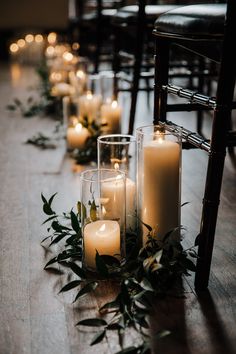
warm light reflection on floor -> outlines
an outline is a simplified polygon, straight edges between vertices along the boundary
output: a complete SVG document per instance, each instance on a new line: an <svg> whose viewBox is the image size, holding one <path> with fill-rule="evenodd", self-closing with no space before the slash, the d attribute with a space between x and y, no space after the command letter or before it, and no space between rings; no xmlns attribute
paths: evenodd
<svg viewBox="0 0 236 354"><path fill-rule="evenodd" d="M19 81L21 77L22 71L20 65L17 63L12 63L10 67L11 77L11 79L13 87L16 87L19 82Z"/></svg>

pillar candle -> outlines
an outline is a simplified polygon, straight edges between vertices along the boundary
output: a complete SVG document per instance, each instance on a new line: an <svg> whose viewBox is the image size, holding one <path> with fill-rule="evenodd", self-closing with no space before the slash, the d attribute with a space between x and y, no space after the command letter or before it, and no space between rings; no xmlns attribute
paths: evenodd
<svg viewBox="0 0 236 354"><path fill-rule="evenodd" d="M89 90L86 94L78 98L78 107L80 116L84 117L86 116L91 120L93 120L97 118L101 105L102 99L100 95L93 95Z"/></svg>
<svg viewBox="0 0 236 354"><path fill-rule="evenodd" d="M81 123L79 123L74 126L70 127L67 128L67 139L68 147L73 149L77 148L81 148L80 149L84 147L86 141L90 135L88 129L84 127L83 127Z"/></svg>
<svg viewBox="0 0 236 354"><path fill-rule="evenodd" d="M115 256L120 255L120 227L118 221L106 220L98 220L85 225L83 234L84 236L83 240L84 244L83 243L84 251L84 261L87 267L94 269L96 269L96 261L95 263L96 249L100 255L106 255Z"/></svg>
<svg viewBox="0 0 236 354"><path fill-rule="evenodd" d="M143 171L140 173L143 173L142 210L142 221L149 225L157 231L158 236L163 237L168 232L174 228L179 226L179 210L180 206L179 193L180 184L179 175L181 153L179 144L162 138L157 139L159 140L154 140L143 147ZM146 242L147 229L143 227L143 242Z"/></svg>
<svg viewBox="0 0 236 354"><path fill-rule="evenodd" d="M102 187L103 209L104 217L111 219L119 218L120 212L120 208L125 208L125 203L123 191L123 181L111 179L112 180L106 180L102 183ZM135 182L128 178L126 178L126 231L134 231L136 223L135 210L135 201L136 187Z"/></svg>
<svg viewBox="0 0 236 354"><path fill-rule="evenodd" d="M102 123L106 123L107 124L107 128L106 130L111 133L120 133L121 110L121 108L118 104L117 101L108 102L110 101L107 102L101 106L101 119Z"/></svg>

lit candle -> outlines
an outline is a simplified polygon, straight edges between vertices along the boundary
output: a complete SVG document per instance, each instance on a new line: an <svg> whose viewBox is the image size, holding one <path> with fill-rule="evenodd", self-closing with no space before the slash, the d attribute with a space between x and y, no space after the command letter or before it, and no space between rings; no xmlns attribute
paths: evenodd
<svg viewBox="0 0 236 354"><path fill-rule="evenodd" d="M77 94L80 95L84 92L86 87L87 81L87 76L82 70L78 70L76 73L72 71L70 72L69 73L69 80L70 84L74 87Z"/></svg>
<svg viewBox="0 0 236 354"><path fill-rule="evenodd" d="M84 117L86 116L89 118L87 119L93 120L97 118L99 110L101 105L102 99L100 95L94 95L89 91L87 91L86 95L79 97L78 102L78 108L80 116Z"/></svg>
<svg viewBox="0 0 236 354"><path fill-rule="evenodd" d="M102 189L103 213L104 217L111 219L116 219L120 214L120 207L124 208L126 204L126 227L127 231L135 231L136 220L135 215L135 199L136 187L135 182L128 178L126 178L126 203L125 205L123 190L123 182L118 177L116 180L112 179L109 181L107 178L102 185Z"/></svg>
<svg viewBox="0 0 236 354"><path fill-rule="evenodd" d="M108 101L104 104L101 107L101 119L102 123L106 123L107 124L107 128L106 130L110 133L120 133L120 128L121 112L121 108L118 104L118 102L114 100L115 101Z"/></svg>
<svg viewBox="0 0 236 354"><path fill-rule="evenodd" d="M84 261L87 267L94 269L96 269L96 263L95 259L96 255L96 249L100 255L106 255L115 256L120 255L120 227L118 221L106 220L97 220L99 221L92 222L88 224L84 227L84 240L83 238L84 246Z"/></svg>
<svg viewBox="0 0 236 354"><path fill-rule="evenodd" d="M179 226L179 207L180 203L179 196L179 189L180 185L179 174L181 154L179 144L175 142L161 138L152 141L146 145L144 145L143 158L143 164L144 168L142 172L143 174L142 209L142 221L156 230L158 235L162 237L171 230ZM143 238L143 242L146 242L147 229L143 228L144 233Z"/></svg>
<svg viewBox="0 0 236 354"><path fill-rule="evenodd" d="M72 149L79 148L81 148L80 149L84 147L86 141L90 135L88 129L84 127L83 127L81 123L78 123L74 125L76 126L68 127L67 132L67 139L68 147Z"/></svg>
<svg viewBox="0 0 236 354"><path fill-rule="evenodd" d="M62 82L58 82L60 83L56 83L52 88L51 93L52 96L69 96L74 94L74 88L69 84Z"/></svg>

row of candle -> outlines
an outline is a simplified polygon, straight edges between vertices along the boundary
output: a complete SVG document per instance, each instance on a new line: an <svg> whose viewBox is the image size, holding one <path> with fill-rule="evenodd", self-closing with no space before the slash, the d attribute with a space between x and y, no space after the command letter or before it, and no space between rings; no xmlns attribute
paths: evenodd
<svg viewBox="0 0 236 354"><path fill-rule="evenodd" d="M95 256L97 251L101 254L107 254L113 256L122 256L122 239L124 236L122 221L122 213L126 211L126 228L128 232L132 231L136 231L136 217L129 219L129 215L134 215L137 195L138 209L138 219L152 227L158 237L162 238L166 233L179 227L180 223L180 182L181 160L181 140L178 135L167 132L159 134L155 133L150 133L154 126L139 128L137 132L137 167L138 171L137 176L137 182L129 177L129 173L125 170L125 186L121 175L116 179L100 179L100 198L96 200L98 209L101 208L101 214L98 213L98 220L89 222L86 220L83 230L84 250L84 259L85 265L91 269L95 269ZM114 146L109 150L115 152L114 148L117 143L111 135L98 138L98 149L102 149L99 143L99 139L111 139L109 144ZM148 232L146 226L141 226L140 231L142 235L142 243L146 244ZM102 154L98 151L98 167L109 166L102 163L101 158ZM114 168L118 161L113 154L109 164ZM82 181L82 201L86 204L86 200L84 200L84 186ZM122 162L117 168L122 169ZM88 171L83 173L85 177ZM121 173L119 169L116 173ZM100 172L98 173L101 178Z"/></svg>

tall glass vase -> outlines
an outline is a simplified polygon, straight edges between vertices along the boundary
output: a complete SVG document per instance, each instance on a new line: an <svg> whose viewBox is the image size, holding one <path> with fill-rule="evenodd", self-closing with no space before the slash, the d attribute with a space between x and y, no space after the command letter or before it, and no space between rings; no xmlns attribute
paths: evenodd
<svg viewBox="0 0 236 354"><path fill-rule="evenodd" d="M137 161L138 177L137 181L138 199L138 216L142 223L140 223L140 232L142 235L142 241L144 245L147 240L148 230L143 223L152 227L154 236L161 239L170 231L175 232L178 238L180 225L181 189L181 133L178 131L174 132L166 125L151 125L138 128L136 131L137 137Z"/></svg>
<svg viewBox="0 0 236 354"><path fill-rule="evenodd" d="M126 228L127 232L135 232L137 227L136 202L136 141L135 137L131 135L117 134L111 134L109 135L105 135L98 137L98 168L111 168L119 170L124 171L126 176Z"/></svg>
<svg viewBox="0 0 236 354"><path fill-rule="evenodd" d="M96 271L96 252L100 255L107 255L122 259L125 255L125 207L126 193L125 174L120 171L105 169L93 169L81 172L81 216L83 243L83 264L84 268L92 271Z"/></svg>

